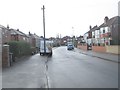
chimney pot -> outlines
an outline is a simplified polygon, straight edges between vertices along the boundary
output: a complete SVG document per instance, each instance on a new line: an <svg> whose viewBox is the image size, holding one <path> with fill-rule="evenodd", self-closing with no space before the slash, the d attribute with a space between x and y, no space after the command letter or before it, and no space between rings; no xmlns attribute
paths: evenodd
<svg viewBox="0 0 120 90"><path fill-rule="evenodd" d="M104 19L104 23L105 25L108 21L110 19L106 16Z"/></svg>
<svg viewBox="0 0 120 90"><path fill-rule="evenodd" d="M89 28L90 28L91 31L92 27L91 24Z"/></svg>
<svg viewBox="0 0 120 90"><path fill-rule="evenodd" d="M8 30L9 29L9 25L7 25Z"/></svg>

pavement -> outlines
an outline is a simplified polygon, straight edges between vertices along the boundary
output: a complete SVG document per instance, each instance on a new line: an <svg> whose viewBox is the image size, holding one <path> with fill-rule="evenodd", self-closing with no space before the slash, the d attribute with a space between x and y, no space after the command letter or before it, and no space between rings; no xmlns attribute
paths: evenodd
<svg viewBox="0 0 120 90"><path fill-rule="evenodd" d="M104 53L96 52L89 50L87 51L75 48L75 52L77 52L87 55L94 57L95 57L105 60L114 62L119 63L120 63L120 55L109 53Z"/></svg>
<svg viewBox="0 0 120 90"><path fill-rule="evenodd" d="M47 79L46 81L45 70L45 62L46 58L45 56L41 56L38 54L36 54L31 56L25 57L24 57L16 59L16 63L15 61L12 66L8 68L4 68L2 71L2 87L5 88L44 88L46 87Z"/></svg>

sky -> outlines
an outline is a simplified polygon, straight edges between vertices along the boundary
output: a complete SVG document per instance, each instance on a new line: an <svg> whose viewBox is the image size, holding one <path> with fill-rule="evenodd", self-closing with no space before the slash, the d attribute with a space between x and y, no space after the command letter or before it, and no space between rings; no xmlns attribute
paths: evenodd
<svg viewBox="0 0 120 90"><path fill-rule="evenodd" d="M38 35L39 36L43 36L43 12L41 8L42 8L44 4L45 8L45 25L46 37L55 37L59 35L61 35L61 37L68 35L69 36L74 36L72 35L78 36L82 35L88 31L90 24L93 28L93 26L98 25L98 26L104 22L104 17L107 16L110 18L111 18L118 15L118 4L119 0L0 0L0 24L4 26L5 26L9 25L9 27L14 29L18 29L23 32L27 34L28 34L29 31Z"/></svg>

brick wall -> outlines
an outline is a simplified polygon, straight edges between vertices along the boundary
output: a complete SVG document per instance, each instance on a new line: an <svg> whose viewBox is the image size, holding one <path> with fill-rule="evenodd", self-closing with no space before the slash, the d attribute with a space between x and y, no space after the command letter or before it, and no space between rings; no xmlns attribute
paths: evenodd
<svg viewBox="0 0 120 90"><path fill-rule="evenodd" d="M84 50L87 50L87 45L77 45L77 48Z"/></svg>
<svg viewBox="0 0 120 90"><path fill-rule="evenodd" d="M11 37L10 30L6 28L3 28L2 31L2 35L3 33L2 38L2 43L4 44L10 41L11 41Z"/></svg>
<svg viewBox="0 0 120 90"><path fill-rule="evenodd" d="M104 46L92 46L92 51L99 52L106 52L106 47Z"/></svg>
<svg viewBox="0 0 120 90"><path fill-rule="evenodd" d="M10 66L9 55L9 45L3 45L2 54L2 66L5 67L9 67Z"/></svg>
<svg viewBox="0 0 120 90"><path fill-rule="evenodd" d="M0 89L2 90L2 50L0 50ZM0 47L1 49L1 45Z"/></svg>
<svg viewBox="0 0 120 90"><path fill-rule="evenodd" d="M120 46L116 45L112 45L110 46L106 46L106 51L107 53L120 54Z"/></svg>
<svg viewBox="0 0 120 90"><path fill-rule="evenodd" d="M2 29L0 27L0 70L1 70L2 66ZM1 72L1 71L0 71L0 72Z"/></svg>

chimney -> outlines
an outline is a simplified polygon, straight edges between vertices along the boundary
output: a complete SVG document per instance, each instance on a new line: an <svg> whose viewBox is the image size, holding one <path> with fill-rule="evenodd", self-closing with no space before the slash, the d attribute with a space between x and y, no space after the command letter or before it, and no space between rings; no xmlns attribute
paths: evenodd
<svg viewBox="0 0 120 90"><path fill-rule="evenodd" d="M104 19L104 23L105 25L108 21L110 19L106 16Z"/></svg>
<svg viewBox="0 0 120 90"><path fill-rule="evenodd" d="M29 30L29 35L31 35L30 31Z"/></svg>
<svg viewBox="0 0 120 90"><path fill-rule="evenodd" d="M89 28L91 31L92 27L91 24Z"/></svg>
<svg viewBox="0 0 120 90"><path fill-rule="evenodd" d="M9 25L7 25L7 29L9 29Z"/></svg>
<svg viewBox="0 0 120 90"><path fill-rule="evenodd" d="M19 29L16 30L19 31Z"/></svg>

